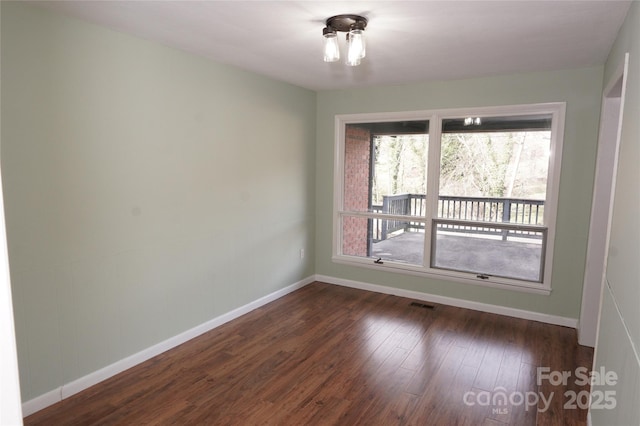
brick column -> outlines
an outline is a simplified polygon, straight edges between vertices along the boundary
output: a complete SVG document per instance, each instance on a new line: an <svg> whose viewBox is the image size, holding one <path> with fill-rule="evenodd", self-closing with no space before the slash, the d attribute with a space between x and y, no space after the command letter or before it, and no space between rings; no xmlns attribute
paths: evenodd
<svg viewBox="0 0 640 426"><path fill-rule="evenodd" d="M371 135L368 129L347 125L345 137L344 170L344 210L368 211L369 206L371 146ZM343 221L343 253L348 255L367 256L367 219L351 217L345 217Z"/></svg>

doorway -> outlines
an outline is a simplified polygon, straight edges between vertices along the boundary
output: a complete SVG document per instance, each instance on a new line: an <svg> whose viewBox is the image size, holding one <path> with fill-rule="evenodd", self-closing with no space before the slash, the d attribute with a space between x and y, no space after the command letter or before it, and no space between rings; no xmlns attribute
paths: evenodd
<svg viewBox="0 0 640 426"><path fill-rule="evenodd" d="M617 167L621 125L623 113L624 97L628 64L628 52L624 61L605 88L603 94L594 186L594 192L592 204L585 271L579 327L579 344L586 346L595 347L597 335L598 320L600 315L600 305L604 273L606 266L606 255L609 243L611 212L613 201L613 192Z"/></svg>

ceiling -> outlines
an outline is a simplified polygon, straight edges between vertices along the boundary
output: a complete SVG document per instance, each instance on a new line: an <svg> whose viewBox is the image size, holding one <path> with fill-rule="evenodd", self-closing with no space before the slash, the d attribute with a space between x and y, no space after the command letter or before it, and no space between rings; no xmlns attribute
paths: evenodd
<svg viewBox="0 0 640 426"><path fill-rule="evenodd" d="M339 89L379 85L394 85L430 80L455 79L524 72L576 68L603 64L630 5L629 1L357 1L53 1L41 2L45 7L108 27L313 90ZM365 15L370 20L366 29L367 56L359 67L349 67L344 62L324 63L322 57L322 30L326 18L343 12ZM341 33L343 58L345 53L344 38Z"/></svg>

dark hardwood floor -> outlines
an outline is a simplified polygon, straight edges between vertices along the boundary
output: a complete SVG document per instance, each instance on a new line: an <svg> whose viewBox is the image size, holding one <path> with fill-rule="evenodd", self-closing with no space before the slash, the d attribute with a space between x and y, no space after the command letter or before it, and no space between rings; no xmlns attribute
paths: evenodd
<svg viewBox="0 0 640 426"><path fill-rule="evenodd" d="M369 425L535 425L586 424L586 410L572 407L571 396L589 389L575 383L575 369L580 366L591 369L592 349L577 345L576 330L536 322L441 305L432 309L422 306L412 306L410 299L319 283L314 283L26 418L25 425L165 424L214 425L306 425L310 424ZM543 380L538 384L538 367L548 367L549 371L570 371L572 377L564 384Z"/></svg>

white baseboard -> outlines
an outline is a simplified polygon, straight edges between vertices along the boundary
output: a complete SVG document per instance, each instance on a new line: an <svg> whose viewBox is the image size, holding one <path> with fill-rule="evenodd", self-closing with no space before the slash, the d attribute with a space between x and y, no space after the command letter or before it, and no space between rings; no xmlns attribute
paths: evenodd
<svg viewBox="0 0 640 426"><path fill-rule="evenodd" d="M569 327L577 328L578 319L562 317L495 305L402 289L321 275L314 275L210 320L204 323L130 356L30 400L22 404L23 416L27 416L56 403L147 360L264 305L315 281L403 297L440 304L453 306L502 315Z"/></svg>
<svg viewBox="0 0 640 426"><path fill-rule="evenodd" d="M55 389L37 397L23 403L22 404L22 413L25 417L34 413L49 406L61 401L61 392L62 386Z"/></svg>
<svg viewBox="0 0 640 426"><path fill-rule="evenodd" d="M578 327L578 319L564 317L490 304L460 299L408 290L338 278L322 275L316 275L314 280L322 282L381 293L399 296L434 303L458 307L490 313L498 314L507 316L574 328Z"/></svg>
<svg viewBox="0 0 640 426"><path fill-rule="evenodd" d="M315 277L311 276L217 317L177 335L96 371L23 403L22 406L23 416L27 416L56 403L147 360L241 316L315 281Z"/></svg>

